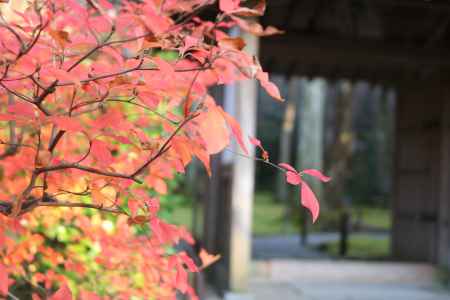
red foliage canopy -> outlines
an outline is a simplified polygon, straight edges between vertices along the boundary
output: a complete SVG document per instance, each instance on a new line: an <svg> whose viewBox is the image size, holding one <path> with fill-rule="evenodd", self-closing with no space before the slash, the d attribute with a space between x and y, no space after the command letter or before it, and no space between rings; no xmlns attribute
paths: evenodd
<svg viewBox="0 0 450 300"><path fill-rule="evenodd" d="M45 241L42 235L30 229L38 226L49 228L60 222L73 226L79 234L73 242L80 243L87 239L101 251L94 261L103 270L112 270L102 275L112 288L103 294L104 298L127 299L133 295L146 298L174 299L176 290L195 296L188 282L188 272L195 272L199 269L184 252L168 255L165 249L183 239L192 243L192 238L185 229L166 223L158 218L159 202L157 195L167 193L166 181L172 179L175 173L182 173L193 157L197 157L209 172L209 155L222 151L233 134L245 149L239 124L216 104L208 92L209 86L256 78L271 96L281 100L279 92L262 70L257 60L244 52L245 42L240 38L229 37L227 30L234 25L259 36L280 33L274 27L264 28L252 19L265 13L265 0L255 1L255 7L246 7L244 0L220 0L214 21L202 20L198 15L205 9L217 7L215 0L162 0L120 1L120 5L113 5L105 0L88 0L84 6L75 0L33 0L21 9L2 14L0 22L0 179L0 294L6 295L10 286L19 278L39 288L33 296L38 299L61 287L50 299L69 299L72 293L65 283L67 273L55 271L62 266L65 271L83 276L89 267L70 249L58 252ZM82 207L116 215L114 228L109 225L107 217L83 213ZM81 287L76 293L80 299L101 299L92 292ZM48 268L46 272L32 267L36 260L44 260ZM137 234L136 225L149 227L151 234ZM201 256L205 265L217 259L203 252ZM139 273L142 280L130 280L130 274Z"/></svg>

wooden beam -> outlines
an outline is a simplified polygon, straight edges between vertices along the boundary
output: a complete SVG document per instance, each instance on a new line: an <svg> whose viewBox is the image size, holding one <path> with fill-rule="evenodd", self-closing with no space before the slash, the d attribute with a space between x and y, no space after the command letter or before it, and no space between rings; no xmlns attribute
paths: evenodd
<svg viewBox="0 0 450 300"><path fill-rule="evenodd" d="M442 266L444 266L450 269L450 168L449 170L450 162L450 90L447 88L444 94L442 118L442 128L441 151L441 158L440 162L441 170L440 174L441 178L440 185L439 217L439 234L438 257L438 263Z"/></svg>
<svg viewBox="0 0 450 300"><path fill-rule="evenodd" d="M450 16L446 16L440 23L437 27L434 33L430 36L425 45L426 48L434 45L439 41L442 39L446 32L450 23Z"/></svg>
<svg viewBox="0 0 450 300"><path fill-rule="evenodd" d="M276 62L273 69L267 70L276 73L287 71L279 68L283 66L298 65L298 73L304 76L305 72L300 72L302 68L309 68L313 66L321 70L311 72L319 76L321 71L327 75L331 69L338 69L344 73L361 72L369 74L373 72L382 72L386 78L395 74L395 79L404 74L409 76L414 75L420 77L430 77L443 70L450 70L450 51L446 49L415 47L409 47L404 45L366 40L349 40L292 34L263 39L261 43L261 60L274 59Z"/></svg>
<svg viewBox="0 0 450 300"><path fill-rule="evenodd" d="M394 6L418 8L425 8L434 9L442 11L450 11L450 3L446 0L439 0L441 1L435 0L431 1L421 0L370 0L368 1L378 6L387 6L391 7ZM268 1L268 6L269 10L275 7L285 7L289 5L289 0L278 0L274 1ZM356 2L365 2L368 0L356 0ZM317 0L308 0L314 2ZM336 2L334 1L328 1L331 2Z"/></svg>

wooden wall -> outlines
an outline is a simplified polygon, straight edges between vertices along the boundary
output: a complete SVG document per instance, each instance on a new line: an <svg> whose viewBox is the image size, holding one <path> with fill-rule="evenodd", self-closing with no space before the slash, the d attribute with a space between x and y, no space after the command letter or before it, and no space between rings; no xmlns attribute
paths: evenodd
<svg viewBox="0 0 450 300"><path fill-rule="evenodd" d="M443 263L443 258L450 248L448 244L448 208L449 196L447 187L449 183L443 182L443 176L448 173L449 165L445 153L450 150L444 138L448 135L448 130L444 130L444 120L449 119L443 111L449 95L443 85L419 82L402 85L398 91L396 127L396 153L394 159L395 173L393 211L392 246L394 255L397 259L436 262Z"/></svg>
<svg viewBox="0 0 450 300"><path fill-rule="evenodd" d="M441 120L442 124L441 163L441 191L440 195L439 220L439 226L438 230L439 236L438 263L450 269L450 88L446 86L445 93L446 96L444 100Z"/></svg>

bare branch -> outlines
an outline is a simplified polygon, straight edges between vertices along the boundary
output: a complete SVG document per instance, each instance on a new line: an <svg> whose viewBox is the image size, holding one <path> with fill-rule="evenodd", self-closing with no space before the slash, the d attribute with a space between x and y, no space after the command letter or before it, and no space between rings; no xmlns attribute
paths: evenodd
<svg viewBox="0 0 450 300"><path fill-rule="evenodd" d="M141 173L153 162L161 156L171 148L170 143L172 140L185 125L192 120L198 116L200 115L198 114L193 114L185 119L176 129L167 139L163 145L160 148L157 153L153 156L131 175L133 178L137 176Z"/></svg>
<svg viewBox="0 0 450 300"><path fill-rule="evenodd" d="M41 200L35 197L28 197L23 203L20 210L16 215L19 216L31 211L38 207L58 207L81 208L86 208L95 209L104 212L116 214L121 214L128 215L126 211L117 205L109 206L105 206L102 204L99 205L87 203L60 201L54 197L49 195L44 195ZM14 203L6 201L0 201L0 214L7 216L13 216Z"/></svg>
<svg viewBox="0 0 450 300"><path fill-rule="evenodd" d="M35 170L37 174L45 173L64 170L71 169L76 169L90 173L91 173L108 177L127 179L132 180L138 183L142 183L143 182L135 178L131 175L122 174L122 173L111 172L105 171L87 166L85 166L75 163L63 163L57 165L40 168L38 168Z"/></svg>
<svg viewBox="0 0 450 300"><path fill-rule="evenodd" d="M125 211L121 209L112 207L105 207L102 205L96 205L87 203L83 203L63 202L57 201L55 202L38 202L36 206L37 207L43 206L44 207L59 207L80 208L86 208L95 209L100 211L105 212L116 214L125 214Z"/></svg>

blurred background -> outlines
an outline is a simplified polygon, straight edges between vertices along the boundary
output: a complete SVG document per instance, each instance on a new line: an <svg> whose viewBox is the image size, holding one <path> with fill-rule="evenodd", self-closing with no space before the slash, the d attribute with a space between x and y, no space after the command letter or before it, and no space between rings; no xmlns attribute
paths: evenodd
<svg viewBox="0 0 450 300"><path fill-rule="evenodd" d="M201 246L223 258L194 281L202 298L257 299L449 299L450 233L450 92L448 88L450 69L450 2L415 0L332 0L278 0L268 2L267 14L261 20L265 26L272 25L286 31L284 35L260 39L235 31L246 41L246 51L258 55L264 68L279 87L286 101L282 104L274 100L252 82L218 88L212 91L226 110L240 121L245 134L259 137L274 163L287 162L299 170L311 168L322 170L334 179L326 185L308 180L321 202L321 216L313 225L310 216L300 205L298 188L286 184L283 173L267 165L241 156L236 144L212 160L213 174L210 179L199 164L192 167L185 181L180 180L166 204L166 218L171 222L188 225Z"/></svg>

